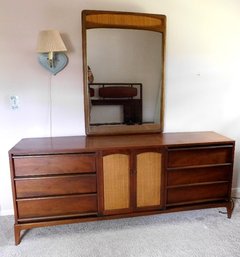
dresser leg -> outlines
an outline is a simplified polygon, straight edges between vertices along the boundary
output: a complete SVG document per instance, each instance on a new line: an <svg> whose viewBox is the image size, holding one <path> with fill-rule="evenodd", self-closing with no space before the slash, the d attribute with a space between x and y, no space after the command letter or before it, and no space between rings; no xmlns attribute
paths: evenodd
<svg viewBox="0 0 240 257"><path fill-rule="evenodd" d="M21 229L16 225L14 225L14 229L15 241L15 245L18 245L19 244L21 239L20 240Z"/></svg>
<svg viewBox="0 0 240 257"><path fill-rule="evenodd" d="M233 209L233 204L231 200L227 205L226 209L227 207L227 217L230 219L232 215Z"/></svg>

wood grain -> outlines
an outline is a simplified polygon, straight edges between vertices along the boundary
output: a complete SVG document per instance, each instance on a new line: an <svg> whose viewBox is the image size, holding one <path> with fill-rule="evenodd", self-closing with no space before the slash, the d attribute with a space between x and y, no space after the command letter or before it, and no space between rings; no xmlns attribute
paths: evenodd
<svg viewBox="0 0 240 257"><path fill-rule="evenodd" d="M204 208L226 207L229 219L232 213L231 196L234 154L235 141L213 132L196 132L186 133L169 133L157 134L86 137L82 136L47 138L33 138L23 139L9 151L15 219L15 243L19 244L21 230L37 227L87 221L136 216ZM162 170L159 181L157 170ZM160 189L160 200L157 196ZM137 190L139 199L137 205ZM151 203L151 198L156 200ZM158 167L159 162L163 165Z"/></svg>
<svg viewBox="0 0 240 257"><path fill-rule="evenodd" d="M27 138L23 139L14 147L9 151L9 155L14 155L14 159L24 155L31 155L62 154L58 157L67 156L64 154L80 153L84 156L88 154L93 157L96 155L88 153L102 150L106 150L137 147L141 148L150 147L155 147L168 146L170 150L174 147L189 146L215 146L219 145L222 146L234 143L234 140L231 139L214 132L179 132L177 133L157 133L141 135L129 135L95 136L75 136L36 138Z"/></svg>
<svg viewBox="0 0 240 257"><path fill-rule="evenodd" d="M17 176L41 175L52 174L87 173L96 172L95 156L91 155L77 154L72 154L68 155L48 155L34 156L28 157L30 156L17 157L14 159L15 173L16 177Z"/></svg>
<svg viewBox="0 0 240 257"><path fill-rule="evenodd" d="M231 146L211 147L206 147L190 148L174 149L169 151L168 158L168 167L172 168L175 167L180 167L193 166L202 165L213 164L230 163L232 160L232 146L230 145Z"/></svg>
<svg viewBox="0 0 240 257"><path fill-rule="evenodd" d="M200 202L214 201L219 200L227 200L228 198L228 194L229 184L225 182L221 183L208 183L199 185L189 186L185 186L174 188L168 189L167 192L167 206L176 205L192 204Z"/></svg>
<svg viewBox="0 0 240 257"><path fill-rule="evenodd" d="M168 170L167 173L167 185L170 186L174 186L188 184L192 184L208 182L221 181L231 181L231 175L232 165L220 165L216 166L207 166L195 168L175 169Z"/></svg>
<svg viewBox="0 0 240 257"><path fill-rule="evenodd" d="M96 28L123 28L142 29L155 31L159 32L163 32L165 28L166 19L165 15L146 14L136 13L118 12L102 11L95 11L87 10L82 12L85 19L85 25L87 29Z"/></svg>
<svg viewBox="0 0 240 257"><path fill-rule="evenodd" d="M64 197L52 197L23 199L17 201L18 208L19 218L35 218L42 217L72 215L87 213L97 212L97 198L96 194L89 194L87 195L76 195Z"/></svg>
<svg viewBox="0 0 240 257"><path fill-rule="evenodd" d="M42 196L65 195L69 194L92 193L96 193L97 189L96 188L96 174L89 174L85 175L62 176L44 177L29 178L19 179L15 179L16 188L16 192L17 198L32 197Z"/></svg>

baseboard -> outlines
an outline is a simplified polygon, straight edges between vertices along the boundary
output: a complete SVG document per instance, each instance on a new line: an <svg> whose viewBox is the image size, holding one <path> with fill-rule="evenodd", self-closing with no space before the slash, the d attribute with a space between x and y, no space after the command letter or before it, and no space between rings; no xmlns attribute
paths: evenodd
<svg viewBox="0 0 240 257"><path fill-rule="evenodd" d="M240 188L233 188L232 191L232 197L240 197Z"/></svg>

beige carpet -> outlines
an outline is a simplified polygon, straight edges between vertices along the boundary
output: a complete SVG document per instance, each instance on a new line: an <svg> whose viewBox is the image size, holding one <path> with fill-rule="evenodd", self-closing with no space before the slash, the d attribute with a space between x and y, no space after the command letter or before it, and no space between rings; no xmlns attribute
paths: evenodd
<svg viewBox="0 0 240 257"><path fill-rule="evenodd" d="M14 246L13 229L13 216L0 217L0 257L7 257L101 257L163 257L240 257L240 200L235 203L235 208L233 214L232 219L227 219L226 215L219 213L220 210L225 212L225 208L183 212L176 213L126 219L58 226L33 229L28 231L24 236L19 246Z"/></svg>

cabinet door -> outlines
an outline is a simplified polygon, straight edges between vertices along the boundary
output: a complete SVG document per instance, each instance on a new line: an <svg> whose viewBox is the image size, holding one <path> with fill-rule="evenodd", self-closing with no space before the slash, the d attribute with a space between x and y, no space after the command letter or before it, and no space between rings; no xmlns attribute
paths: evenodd
<svg viewBox="0 0 240 257"><path fill-rule="evenodd" d="M117 153L109 154L105 154L102 159L103 163L102 162L103 168L102 166L103 176L103 213L106 214L124 213L130 211L130 205L131 207L130 200L130 155L127 153L123 153L119 152Z"/></svg>
<svg viewBox="0 0 240 257"><path fill-rule="evenodd" d="M136 154L136 193L136 208L159 208L161 205L162 174L162 153L157 151L140 152Z"/></svg>

